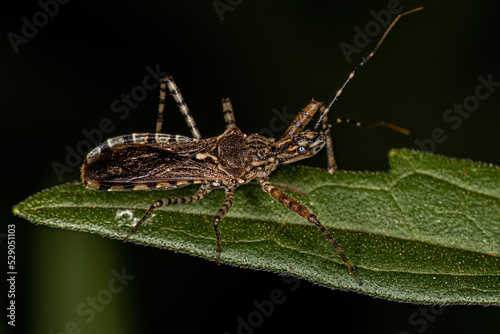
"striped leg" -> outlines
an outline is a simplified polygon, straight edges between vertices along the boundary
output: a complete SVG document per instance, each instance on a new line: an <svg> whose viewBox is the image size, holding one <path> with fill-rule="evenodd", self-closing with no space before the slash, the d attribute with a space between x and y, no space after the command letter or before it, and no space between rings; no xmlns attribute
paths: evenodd
<svg viewBox="0 0 500 334"><path fill-rule="evenodd" d="M328 231L324 225L320 223L315 214L314 214L302 204L287 195L283 192L277 188L273 186L267 181L262 181L261 183L263 190L269 193L274 199L287 208L297 214L303 218L316 225L326 238L333 246L344 262L347 267L349 272L354 275L360 285L361 285L361 282L355 273L354 274L355 268L354 267L342 250L330 233Z"/></svg>
<svg viewBox="0 0 500 334"><path fill-rule="evenodd" d="M331 126L328 122L328 118L326 114L323 120L323 129L322 131L325 137L326 148L327 158L327 171L331 174L337 169L337 165L335 160L333 148L333 143L330 128L331 130ZM325 108L324 104L319 111L324 112Z"/></svg>
<svg viewBox="0 0 500 334"><path fill-rule="evenodd" d="M236 126L234 114L234 113L232 104L229 98L225 99L222 99L222 105L224 117L224 119L226 123L226 128L228 129L237 127Z"/></svg>
<svg viewBox="0 0 500 334"><path fill-rule="evenodd" d="M151 206L146 213L136 224L132 230L123 240L124 243L133 235L142 224L152 213L154 209L160 207L164 206L168 206L178 204L183 204L197 201L201 199L208 193L212 190L212 188L201 186L197 193L193 196L177 198L163 199L155 201Z"/></svg>
<svg viewBox="0 0 500 334"><path fill-rule="evenodd" d="M232 206L234 202L233 190L226 190L226 199L220 208L217 212L215 217L214 218L214 229L216 234L217 242L217 264L219 264L220 260L220 255L222 250L221 245L221 236L219 226L219 224L230 209Z"/></svg>
<svg viewBox="0 0 500 334"><path fill-rule="evenodd" d="M295 135L299 133L307 124L314 115L318 109L323 103L313 100L302 110L301 110L294 120L289 126L281 138L282 139L286 137L290 137Z"/></svg>
<svg viewBox="0 0 500 334"><path fill-rule="evenodd" d="M160 92L160 99L158 111L157 121L156 132L161 132L163 121L163 117L166 95L166 89L168 88L175 101L176 102L188 125L194 138L197 139L202 139L196 124L177 86L170 75L161 79Z"/></svg>

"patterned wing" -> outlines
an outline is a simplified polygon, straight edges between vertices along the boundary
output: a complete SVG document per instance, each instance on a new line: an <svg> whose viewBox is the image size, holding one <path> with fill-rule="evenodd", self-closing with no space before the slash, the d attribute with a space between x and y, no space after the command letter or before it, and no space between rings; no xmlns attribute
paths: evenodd
<svg viewBox="0 0 500 334"><path fill-rule="evenodd" d="M194 140L184 137L174 137L178 140L165 140L161 142L157 140L157 135L149 134L155 138L146 138L141 141L135 140L130 136L117 137L102 144L89 154L82 169L82 180L87 188L101 190L142 190L185 186L191 183L201 183L205 181L228 179L230 177L226 173L218 168L216 157L208 153L216 147L216 138L200 140Z"/></svg>

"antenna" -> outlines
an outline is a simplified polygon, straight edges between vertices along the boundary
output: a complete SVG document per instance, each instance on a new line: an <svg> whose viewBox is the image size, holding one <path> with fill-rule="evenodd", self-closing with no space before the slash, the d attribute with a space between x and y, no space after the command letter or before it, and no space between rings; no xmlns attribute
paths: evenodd
<svg viewBox="0 0 500 334"><path fill-rule="evenodd" d="M408 11L398 15L392 22L383 35L376 46L370 54L358 65L354 69L349 75L347 79L344 82L341 87L336 93L335 97L333 99L328 105L324 112L320 116L315 126L314 127L313 131L317 130L323 119L329 111L334 103L337 101L343 90L347 84L354 76L356 71L366 64L369 60L373 58L374 54L376 53L388 34L401 17L423 9L423 6L415 9ZM379 124L383 126L385 125Z"/></svg>

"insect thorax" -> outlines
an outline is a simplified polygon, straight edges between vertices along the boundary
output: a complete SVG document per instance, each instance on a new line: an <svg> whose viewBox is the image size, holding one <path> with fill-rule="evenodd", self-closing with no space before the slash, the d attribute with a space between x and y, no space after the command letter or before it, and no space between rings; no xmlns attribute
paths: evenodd
<svg viewBox="0 0 500 334"><path fill-rule="evenodd" d="M278 166L275 150L275 139L271 139L254 134L250 135L246 135L236 128L226 130L224 134L219 137L217 143L217 153L219 160L219 168L223 170L234 179L240 179L238 183L243 183L242 180L248 182L252 180L265 180Z"/></svg>

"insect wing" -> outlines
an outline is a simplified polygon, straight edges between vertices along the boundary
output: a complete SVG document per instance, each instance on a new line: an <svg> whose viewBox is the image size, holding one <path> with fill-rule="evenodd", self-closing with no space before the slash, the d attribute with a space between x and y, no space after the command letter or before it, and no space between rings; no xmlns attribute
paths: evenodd
<svg viewBox="0 0 500 334"><path fill-rule="evenodd" d="M228 175L218 168L216 157L206 153L215 147L216 139L188 140L185 136L178 140L159 142L155 139L146 139L142 142L128 140L128 136L115 138L111 141L102 144L89 154L82 169L82 178L84 183L88 188L100 190L141 190L184 186L191 183L201 183L205 181L227 179ZM205 158L197 159L197 155Z"/></svg>

